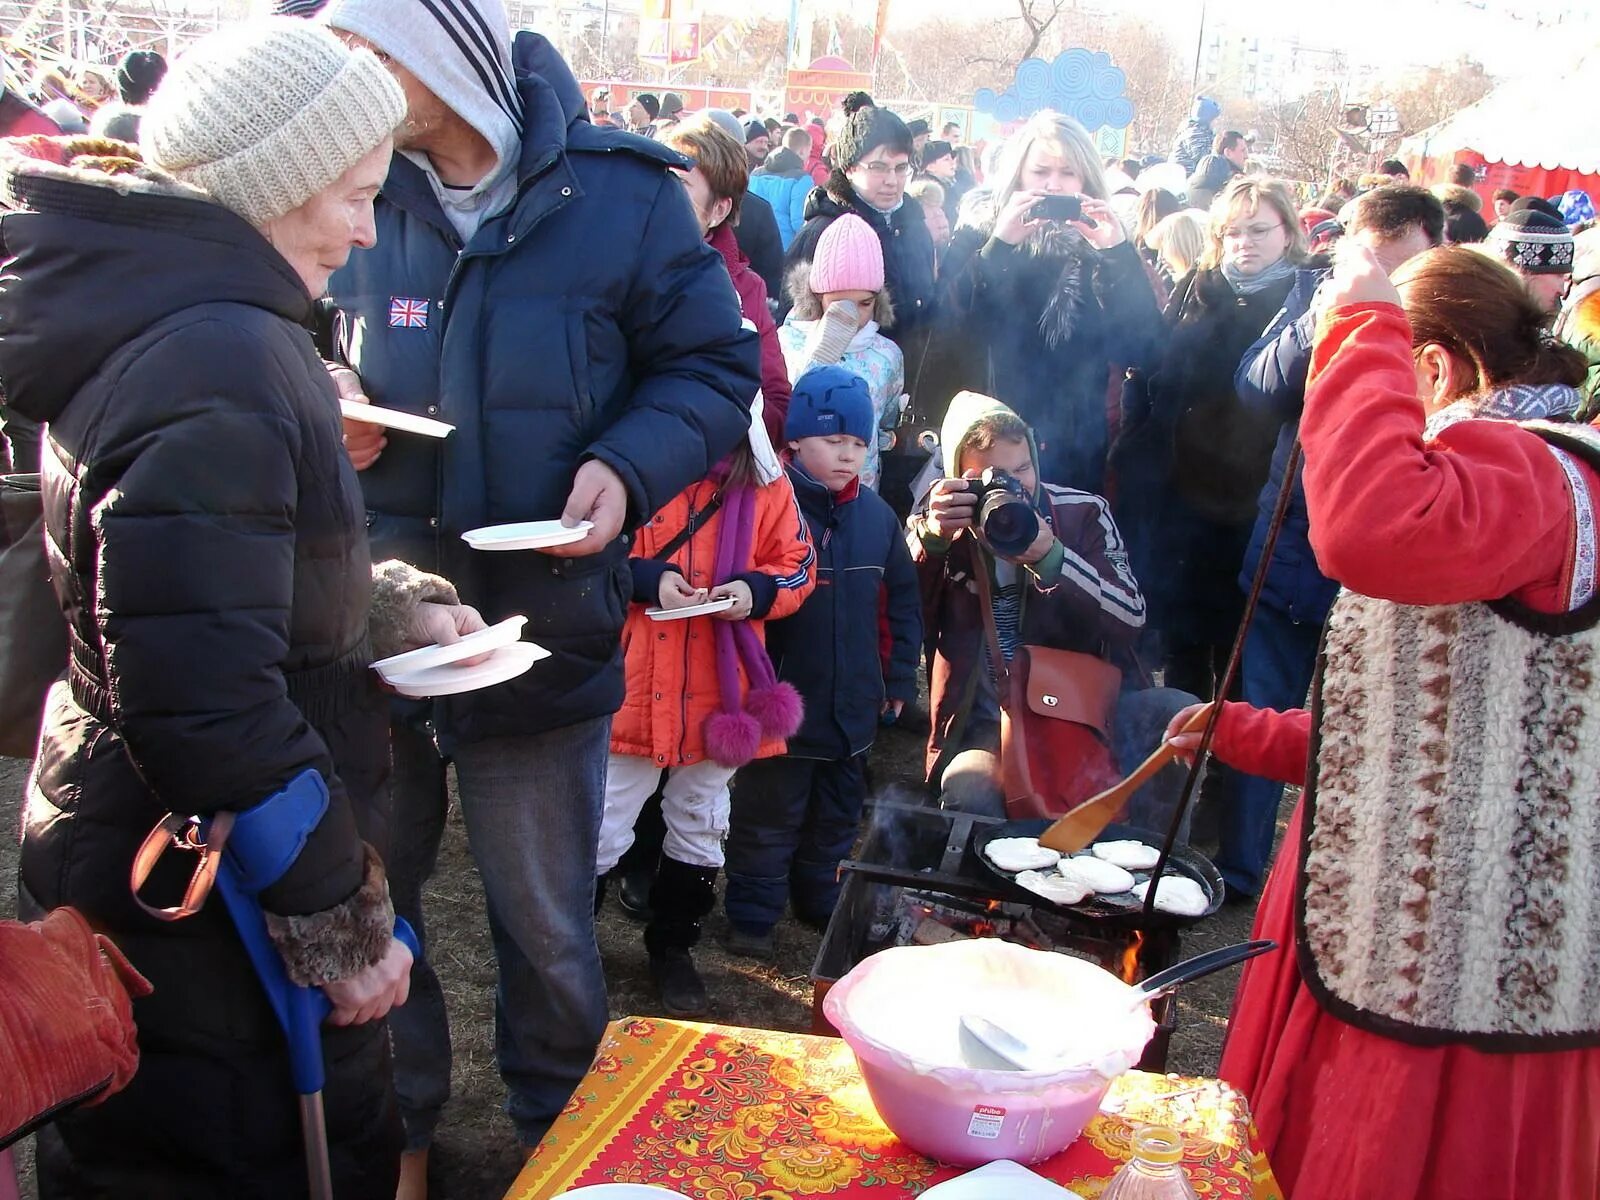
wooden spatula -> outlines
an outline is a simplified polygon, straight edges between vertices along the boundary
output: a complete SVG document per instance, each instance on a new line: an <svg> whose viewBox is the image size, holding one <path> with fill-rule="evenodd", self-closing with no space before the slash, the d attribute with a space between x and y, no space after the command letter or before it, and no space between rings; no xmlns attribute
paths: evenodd
<svg viewBox="0 0 1600 1200"><path fill-rule="evenodd" d="M1079 804L1064 814L1039 837L1040 844L1063 854L1071 854L1091 844L1112 820L1132 794L1176 757L1176 749L1164 739L1160 746L1121 782ZM1210 706L1201 709L1186 723L1181 732L1190 733L1203 729L1210 713Z"/></svg>

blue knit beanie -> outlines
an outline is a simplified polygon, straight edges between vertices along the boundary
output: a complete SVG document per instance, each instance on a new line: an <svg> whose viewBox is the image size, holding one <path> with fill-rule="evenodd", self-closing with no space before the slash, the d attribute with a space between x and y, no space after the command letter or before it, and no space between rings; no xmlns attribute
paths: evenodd
<svg viewBox="0 0 1600 1200"><path fill-rule="evenodd" d="M845 434L853 436L870 445L874 439L876 424L874 406L866 383L858 376L838 366L821 366L809 370L794 383L784 429L784 437L787 442L809 437Z"/></svg>

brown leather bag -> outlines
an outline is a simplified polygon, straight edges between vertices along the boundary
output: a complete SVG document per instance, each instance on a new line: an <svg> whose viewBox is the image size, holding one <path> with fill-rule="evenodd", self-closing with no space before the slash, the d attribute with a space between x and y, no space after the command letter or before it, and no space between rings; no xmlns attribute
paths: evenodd
<svg viewBox="0 0 1600 1200"><path fill-rule="evenodd" d="M1003 657L994 618L986 555L975 555L975 576L1000 703L1001 769L1007 814L1012 820L1056 816L1121 780L1110 746L1111 722L1121 685L1121 671L1095 655L1034 645L1018 646L1008 666Z"/></svg>
<svg viewBox="0 0 1600 1200"><path fill-rule="evenodd" d="M5 1083L0 1088L0 1148L76 1105L96 1103L124 1087L137 1069L139 1057L130 999L150 994L150 985L107 938L96 933L76 910L61 907L37 923L0 922L0 1062L5 1064Z"/></svg>

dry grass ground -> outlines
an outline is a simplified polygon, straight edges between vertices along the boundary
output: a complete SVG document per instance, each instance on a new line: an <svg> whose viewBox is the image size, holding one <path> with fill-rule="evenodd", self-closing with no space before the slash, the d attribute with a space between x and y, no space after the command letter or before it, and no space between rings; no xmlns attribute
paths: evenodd
<svg viewBox="0 0 1600 1200"><path fill-rule="evenodd" d="M455 1050L453 1096L446 1110L431 1164L433 1195L442 1200L498 1200L513 1179L519 1166L509 1123L499 1109L504 1097L492 1053L492 1008L495 973L478 878L457 813L452 814L437 872L426 894L433 953L447 990ZM721 917L714 915L698 958L715 1001L714 1020L731 1024L808 1031L811 1018L810 971L820 936L800 924L788 921L780 930L780 955L770 966L728 956L716 945ZM1207 1074L1215 1072L1237 975L1236 969L1197 982L1182 993L1178 1032L1172 1042L1169 1068L1179 1072ZM660 1012L649 982L639 926L621 913L613 896L597 920L598 939L606 964L613 1016ZM873 768L877 786L913 779L920 769L922 730L888 729L874 753ZM1193 953L1247 938L1253 914L1252 906L1236 904L1184 936L1184 951ZM22 790L25 765L0 759L0 805L9 820ZM14 877L16 848L12 838L0 839L0 877ZM15 890L7 882L4 893L9 916Z"/></svg>

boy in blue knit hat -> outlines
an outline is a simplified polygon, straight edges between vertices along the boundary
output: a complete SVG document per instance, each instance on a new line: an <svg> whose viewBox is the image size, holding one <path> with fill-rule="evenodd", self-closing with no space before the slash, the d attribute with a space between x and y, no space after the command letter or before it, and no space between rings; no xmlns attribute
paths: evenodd
<svg viewBox="0 0 1600 1200"><path fill-rule="evenodd" d="M916 666L921 638L921 596L902 527L887 503L859 482L869 440L878 435L874 406L865 381L840 367L812 368L796 381L785 424L786 467L817 552L817 588L793 616L767 625L767 649L780 679L794 685L805 701L805 719L783 756L751 762L733 780L730 832L726 848L726 911L731 926L725 945L733 953L771 959L775 949L775 927L791 900L798 919L819 927L828 921L838 897L837 867L855 841L866 793L865 760L884 712L897 713L916 693ZM892 647L885 673L879 649L880 599L884 594Z"/></svg>

